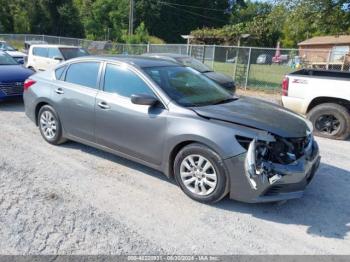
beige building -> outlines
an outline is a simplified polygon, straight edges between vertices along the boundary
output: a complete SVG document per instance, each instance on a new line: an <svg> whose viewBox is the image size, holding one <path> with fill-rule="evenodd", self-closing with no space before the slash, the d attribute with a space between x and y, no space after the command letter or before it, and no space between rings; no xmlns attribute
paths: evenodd
<svg viewBox="0 0 350 262"><path fill-rule="evenodd" d="M301 57L305 62L313 67L320 68L333 69L337 69L344 70L349 68L350 60L350 35L342 35L340 36L324 36L314 37L306 40L298 44L299 48L299 53Z"/></svg>

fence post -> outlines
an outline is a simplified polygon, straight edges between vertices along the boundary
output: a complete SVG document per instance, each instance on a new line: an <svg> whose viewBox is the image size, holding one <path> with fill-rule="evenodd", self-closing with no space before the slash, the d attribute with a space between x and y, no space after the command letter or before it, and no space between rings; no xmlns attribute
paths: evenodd
<svg viewBox="0 0 350 262"><path fill-rule="evenodd" d="M203 46L203 51L202 62L205 63L205 57L206 49L206 45Z"/></svg>
<svg viewBox="0 0 350 262"><path fill-rule="evenodd" d="M150 53L150 43L148 41L147 48L147 53Z"/></svg>
<svg viewBox="0 0 350 262"><path fill-rule="evenodd" d="M249 48L248 62L246 75L245 84L245 91L247 88L248 81L250 70L250 66L251 54L252 48Z"/></svg>
<svg viewBox="0 0 350 262"><path fill-rule="evenodd" d="M326 67L326 71L327 70L329 69L329 65L331 57L332 52L330 49L328 56Z"/></svg>
<svg viewBox="0 0 350 262"><path fill-rule="evenodd" d="M214 43L213 47L213 51L212 64L212 68L214 71L215 61L215 56L216 50L216 46Z"/></svg>
<svg viewBox="0 0 350 262"><path fill-rule="evenodd" d="M236 82L236 75L238 62L239 56L240 47L236 47L237 49L235 60L235 65L233 78ZM228 57L227 54L226 56ZM227 50L226 52L228 52Z"/></svg>

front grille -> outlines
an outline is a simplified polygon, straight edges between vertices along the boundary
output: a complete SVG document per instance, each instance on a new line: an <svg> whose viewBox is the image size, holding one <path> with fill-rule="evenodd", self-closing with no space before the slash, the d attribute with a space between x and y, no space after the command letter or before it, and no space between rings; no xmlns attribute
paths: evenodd
<svg viewBox="0 0 350 262"><path fill-rule="evenodd" d="M283 190L283 185L278 185L270 187L267 191L266 191L264 195L266 196L270 196L277 195Z"/></svg>
<svg viewBox="0 0 350 262"><path fill-rule="evenodd" d="M9 83L0 83L0 91L4 93L7 96L21 95L23 92L23 82L13 82Z"/></svg>
<svg viewBox="0 0 350 262"><path fill-rule="evenodd" d="M284 184L274 185L268 188L263 194L265 196L272 196L285 193L297 192L298 191L303 191L308 183L307 178L305 178L305 179L298 183L288 184Z"/></svg>
<svg viewBox="0 0 350 262"><path fill-rule="evenodd" d="M306 147L307 147L310 142L311 138L311 136L305 136L307 137L299 138L289 139L293 146L293 150L297 157L298 158L303 155L304 155Z"/></svg>
<svg viewBox="0 0 350 262"><path fill-rule="evenodd" d="M276 141L270 144L270 150L271 156L270 160L273 162L284 164L290 164L304 155L307 148L311 141L311 136L309 135L310 136L299 138L286 138L276 137Z"/></svg>

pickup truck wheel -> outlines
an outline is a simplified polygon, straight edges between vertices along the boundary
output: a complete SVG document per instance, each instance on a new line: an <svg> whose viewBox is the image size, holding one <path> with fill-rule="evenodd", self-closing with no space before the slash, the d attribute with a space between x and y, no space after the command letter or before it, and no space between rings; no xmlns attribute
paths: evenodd
<svg viewBox="0 0 350 262"><path fill-rule="evenodd" d="M321 104L313 108L307 115L308 118L312 123L314 127L314 131L315 135L328 138L340 140L345 140L350 134L350 115L348 110L344 107L338 104L330 103L324 103L326 104Z"/></svg>
<svg viewBox="0 0 350 262"><path fill-rule="evenodd" d="M184 193L194 200L204 203L215 203L222 199L228 192L228 181L226 169L220 156L215 152L202 144L194 143L183 148L177 155L175 159L174 166L175 177L177 182Z"/></svg>

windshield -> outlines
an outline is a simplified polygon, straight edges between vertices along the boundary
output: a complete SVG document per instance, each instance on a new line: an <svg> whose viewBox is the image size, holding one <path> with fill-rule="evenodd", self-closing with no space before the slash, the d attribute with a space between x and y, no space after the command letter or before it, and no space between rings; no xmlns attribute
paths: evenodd
<svg viewBox="0 0 350 262"><path fill-rule="evenodd" d="M202 73L206 72L210 72L213 70L208 67L208 66L193 58L189 57L180 57L175 59L180 62L180 63L184 65L192 68Z"/></svg>
<svg viewBox="0 0 350 262"><path fill-rule="evenodd" d="M3 52L0 52L0 65L17 65L18 63L9 55Z"/></svg>
<svg viewBox="0 0 350 262"><path fill-rule="evenodd" d="M16 51L15 48L14 48L10 46L5 43L0 43L0 49L6 51Z"/></svg>
<svg viewBox="0 0 350 262"><path fill-rule="evenodd" d="M189 67L171 66L167 67L158 67L144 68L144 71L166 92L169 97L177 103L183 106L188 107L211 105L232 101L234 98L230 93L214 82L205 76Z"/></svg>
<svg viewBox="0 0 350 262"><path fill-rule="evenodd" d="M87 56L90 54L84 49L82 48L59 48L65 60L67 60L78 57Z"/></svg>

